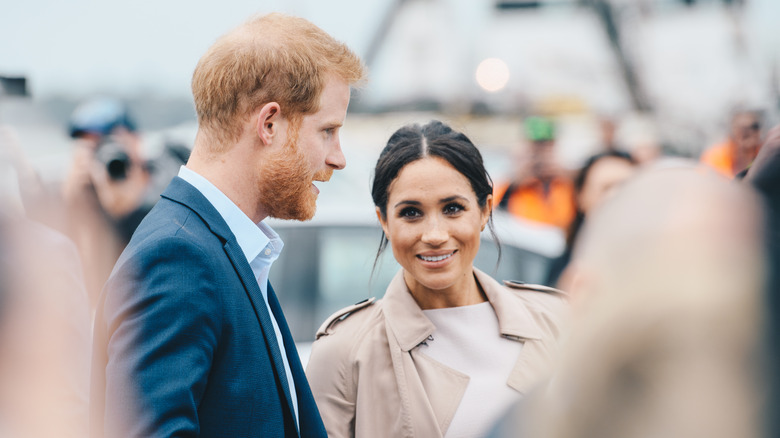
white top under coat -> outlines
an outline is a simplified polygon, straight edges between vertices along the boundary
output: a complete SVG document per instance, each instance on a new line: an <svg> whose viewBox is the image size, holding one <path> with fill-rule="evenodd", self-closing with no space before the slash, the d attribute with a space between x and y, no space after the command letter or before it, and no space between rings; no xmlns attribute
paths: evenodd
<svg viewBox="0 0 780 438"><path fill-rule="evenodd" d="M420 351L438 362L469 376L469 384L445 435L445 438L483 437L489 432L499 418L521 395L507 385L507 380L520 354L523 344L501 337L498 319L493 308L488 301L480 304L438 309L422 310L436 328L429 340L422 346Z"/></svg>

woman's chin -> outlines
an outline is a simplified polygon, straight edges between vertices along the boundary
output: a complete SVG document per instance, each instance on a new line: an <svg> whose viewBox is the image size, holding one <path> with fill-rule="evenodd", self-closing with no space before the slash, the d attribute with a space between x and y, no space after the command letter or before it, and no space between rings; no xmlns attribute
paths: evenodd
<svg viewBox="0 0 780 438"><path fill-rule="evenodd" d="M457 279L455 275L449 272L431 273L412 273L406 271L407 284L413 283L416 287L409 289L421 289L425 291L434 293L439 292L444 292L451 288L455 285ZM408 281L410 278L412 281Z"/></svg>

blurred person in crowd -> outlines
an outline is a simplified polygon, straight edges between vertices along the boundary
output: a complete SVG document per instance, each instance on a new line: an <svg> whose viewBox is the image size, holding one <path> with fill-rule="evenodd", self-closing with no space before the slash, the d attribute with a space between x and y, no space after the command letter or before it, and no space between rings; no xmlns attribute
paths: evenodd
<svg viewBox="0 0 780 438"><path fill-rule="evenodd" d="M497 208L504 209L518 217L559 227L565 229L575 217L575 209L573 195L573 187L570 179L558 165L555 154L555 126L552 120L541 117L529 117L524 121L525 135L529 146L521 158L521 163L513 174L511 181L498 185L494 193Z"/></svg>
<svg viewBox="0 0 780 438"><path fill-rule="evenodd" d="M643 171L626 183L623 189L593 213L585 226L572 261L576 279L573 284L572 322L562 353L561 364L549 386L530 403L513 412L499 436L529 436L549 438L691 436L759 438L762 434L762 402L766 383L762 369L763 289L766 274L762 207L756 195L747 187L726 181L715 174L690 166Z"/></svg>
<svg viewBox="0 0 780 438"><path fill-rule="evenodd" d="M562 294L554 290L540 291L529 285L514 284L502 285L472 265L480 244L480 233L487 226L491 227L492 183L476 146L464 135L439 122L402 127L391 136L376 165L371 193L384 234L377 257L389 242L395 258L402 268L390 283L382 301L369 300L341 310L327 319L318 331L307 368L313 392L330 437L414 437L483 436L496 418L533 385L544 379L555 354L560 313L565 307Z"/></svg>
<svg viewBox="0 0 780 438"><path fill-rule="evenodd" d="M634 160L640 165L644 165L652 163L660 159L665 159L660 133L655 118L648 114L637 114L625 117L621 120L620 127L620 137L622 140L621 144L625 151L629 152Z"/></svg>
<svg viewBox="0 0 780 438"><path fill-rule="evenodd" d="M615 151L621 149L616 140L616 136L617 126L613 118L604 116L599 119L599 128L601 136L601 148L605 151Z"/></svg>
<svg viewBox="0 0 780 438"><path fill-rule="evenodd" d="M134 230L158 200L159 196L189 155L189 149L182 145L166 142L160 155L151 160L145 159L143 140L125 105L121 101L111 98L95 98L83 102L72 113L69 124L69 134L74 140L73 159L62 187L62 192L67 214L66 229L77 245L84 262L88 290L93 306L119 255L129 241Z"/></svg>
<svg viewBox="0 0 780 438"><path fill-rule="evenodd" d="M194 70L192 85L199 126L192 156L133 235L102 292L95 319L91 395L91 432L93 436L326 437L326 432L302 368L293 339L268 277L269 269L282 250L283 241L263 220L268 217L308 221L314 215L319 191L313 182L329 180L333 172L346 166L338 138L350 98L350 86L365 77L361 60L347 47L305 19L278 14L253 17L217 40L204 54Z"/></svg>
<svg viewBox="0 0 780 438"><path fill-rule="evenodd" d="M613 193L616 188L633 175L637 164L630 154L616 150L609 150L590 156L574 179L574 185L576 208L576 216L568 228L566 235L566 247L563 254L554 260L550 267L546 284L553 286L557 284L561 274L569 263L576 239L588 213L600 204ZM566 286L561 285L561 289L567 290Z"/></svg>
<svg viewBox="0 0 780 438"><path fill-rule="evenodd" d="M701 156L701 162L729 178L733 178L740 172L748 167L758 154L761 144L761 132L762 112L755 110L738 110L733 113L730 122L729 137L723 142L709 147Z"/></svg>
<svg viewBox="0 0 780 438"><path fill-rule="evenodd" d="M90 322L88 302L76 247L64 235L25 217L18 188L12 174L24 171L15 167L17 160L0 154L0 285L0 436L30 438L53 436L78 438L87 435Z"/></svg>

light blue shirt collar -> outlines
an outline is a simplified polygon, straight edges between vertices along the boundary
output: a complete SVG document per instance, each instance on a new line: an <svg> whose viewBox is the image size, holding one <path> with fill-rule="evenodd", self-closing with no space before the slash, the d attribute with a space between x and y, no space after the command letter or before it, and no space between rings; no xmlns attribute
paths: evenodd
<svg viewBox="0 0 780 438"><path fill-rule="evenodd" d="M269 265L279 256L283 247L283 242L277 233L269 226L262 221L256 224L232 201L222 192L208 180L189 168L181 166L178 176L193 186L204 195L224 220L235 236L240 247L250 265L259 256L267 261ZM265 290L264 284L260 287Z"/></svg>

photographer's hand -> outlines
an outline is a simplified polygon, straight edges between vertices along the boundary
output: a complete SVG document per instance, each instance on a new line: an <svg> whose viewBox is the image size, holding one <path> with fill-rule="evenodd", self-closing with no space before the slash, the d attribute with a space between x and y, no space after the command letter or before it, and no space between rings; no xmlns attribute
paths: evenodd
<svg viewBox="0 0 780 438"><path fill-rule="evenodd" d="M112 179L104 166L95 166L92 170L91 177L100 204L106 213L116 220L123 218L137 209L142 203L149 184L150 176L148 171L142 162L132 161L124 179Z"/></svg>
<svg viewBox="0 0 780 438"><path fill-rule="evenodd" d="M95 165L94 159L95 141L81 139L75 141L73 152L72 162L62 186L62 190L63 198L68 208L75 212L84 212L95 209L98 205L91 177L92 169Z"/></svg>
<svg viewBox="0 0 780 438"><path fill-rule="evenodd" d="M127 154L132 158L124 179L118 180L112 179L109 175L105 165L96 159L97 144L94 140L81 139L76 141L71 168L63 186L63 196L68 206L75 212L80 215L97 213L101 210L114 220L119 220L131 213L141 205L146 190L149 183L149 175L142 162L138 162L138 154Z"/></svg>

